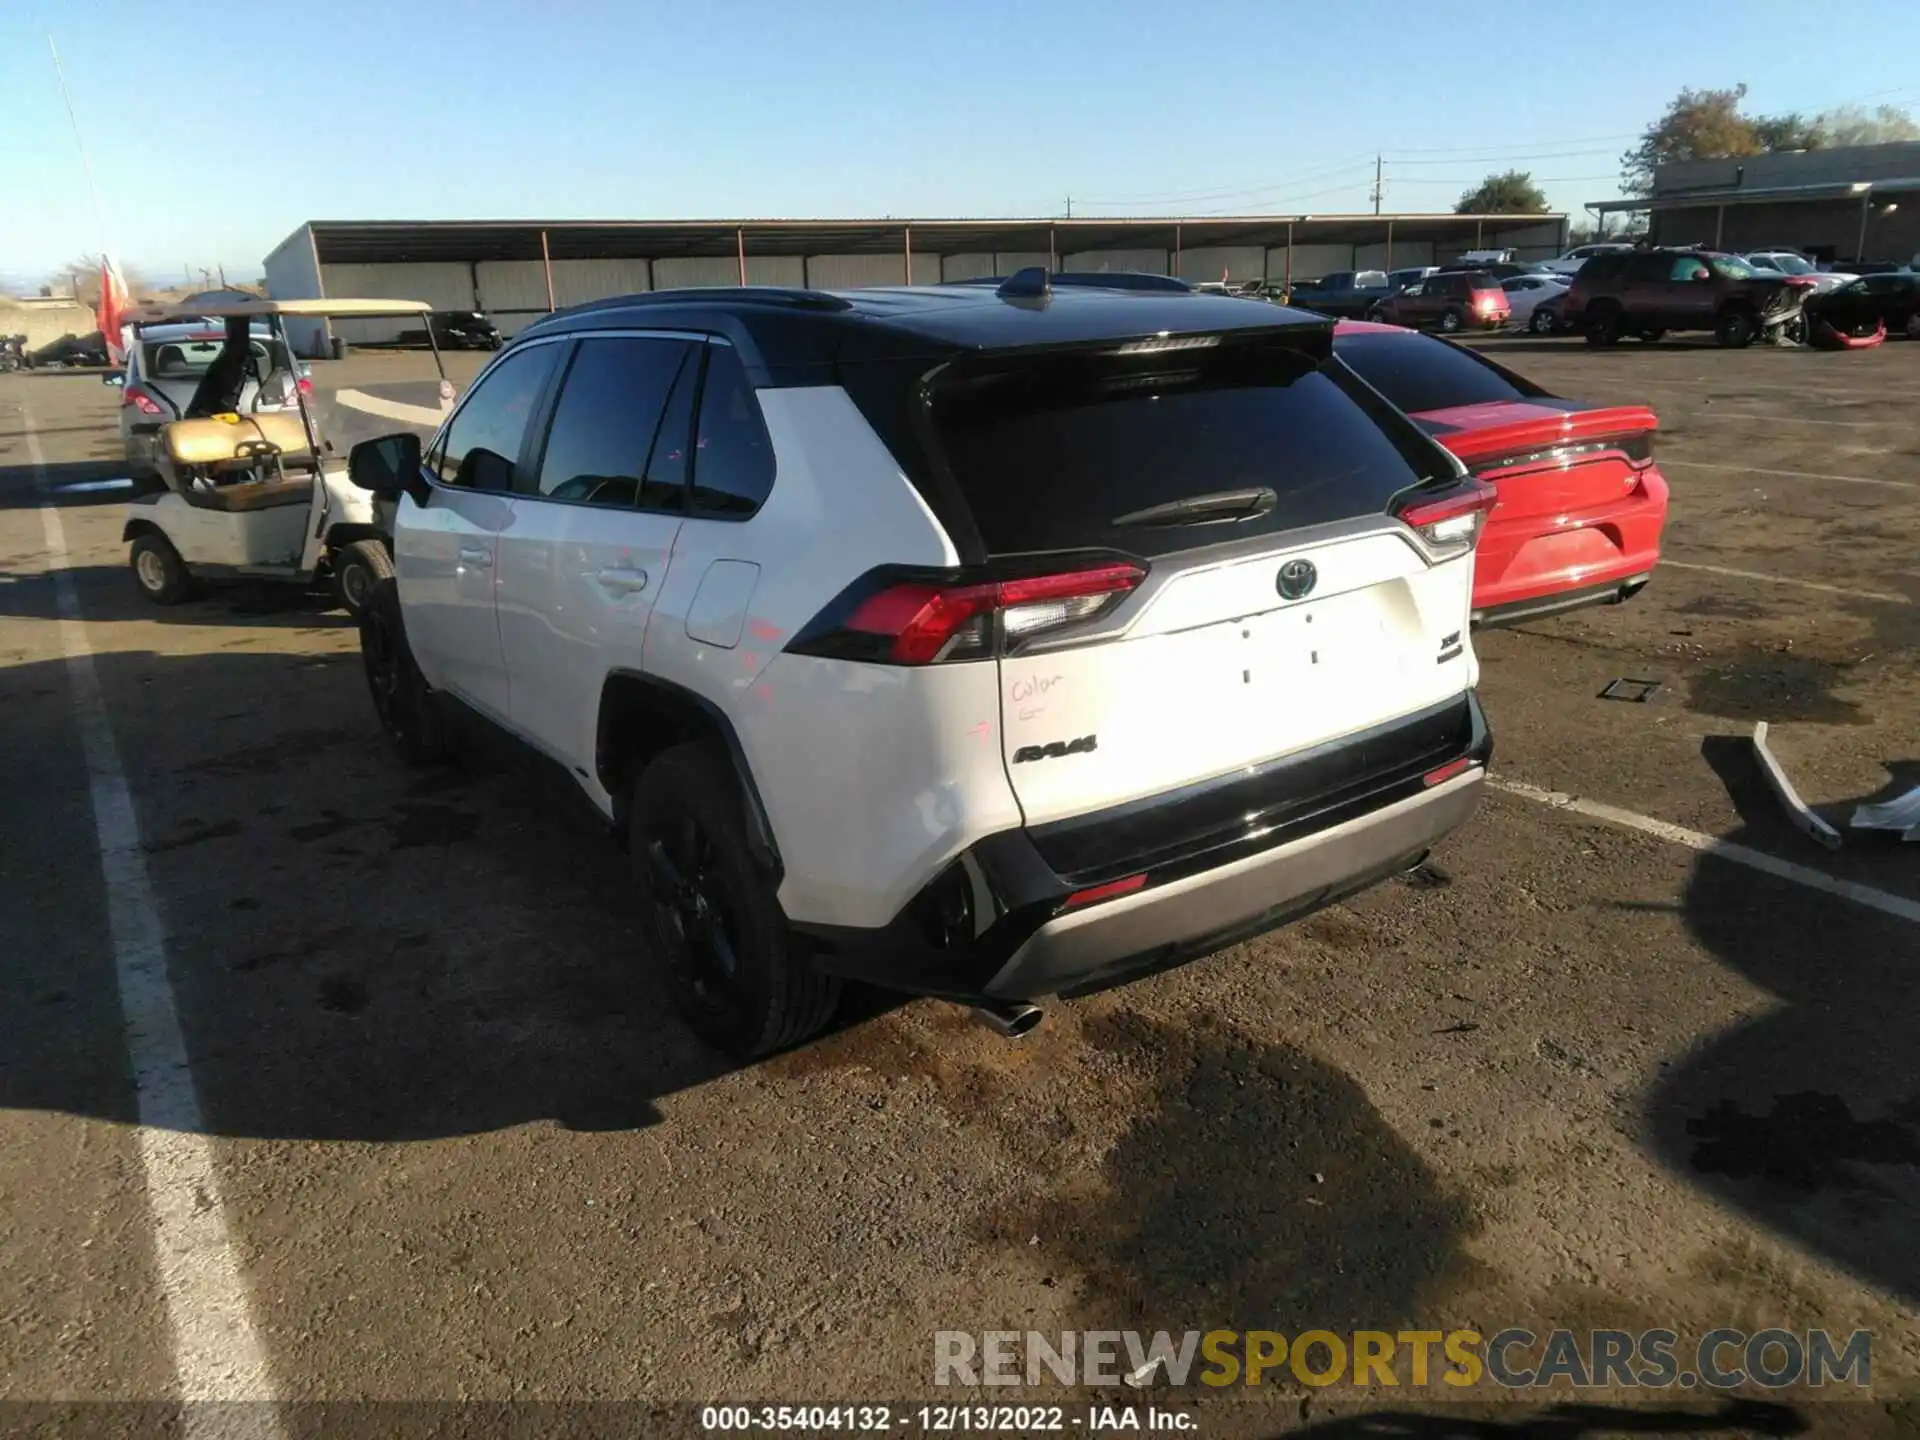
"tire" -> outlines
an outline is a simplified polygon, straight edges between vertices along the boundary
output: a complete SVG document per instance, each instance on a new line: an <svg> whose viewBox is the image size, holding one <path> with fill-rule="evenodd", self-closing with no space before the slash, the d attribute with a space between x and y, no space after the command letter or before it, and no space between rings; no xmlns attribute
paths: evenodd
<svg viewBox="0 0 1920 1440"><path fill-rule="evenodd" d="M1464 315L1457 307L1450 307L1442 312L1439 322L1439 328L1443 333L1452 334L1457 333L1464 327Z"/></svg>
<svg viewBox="0 0 1920 1440"><path fill-rule="evenodd" d="M1752 313L1741 309L1728 309L1717 318L1714 333L1717 344L1725 348L1746 348L1753 343L1759 332Z"/></svg>
<svg viewBox="0 0 1920 1440"><path fill-rule="evenodd" d="M746 837L744 805L731 765L712 746L696 741L660 753L636 780L630 811L630 852L650 946L676 1008L703 1042L742 1062L798 1044L818 1033L831 1019L842 989L838 979L818 973L792 952L772 877L755 861Z"/></svg>
<svg viewBox="0 0 1920 1440"><path fill-rule="evenodd" d="M1551 312L1536 309L1529 318L1528 328L1534 335L1548 335L1554 332L1554 318Z"/></svg>
<svg viewBox="0 0 1920 1440"><path fill-rule="evenodd" d="M189 598L193 588L190 574L176 549L163 535L150 532L136 536L130 547L129 562L137 589L149 602L166 606L178 604Z"/></svg>
<svg viewBox="0 0 1920 1440"><path fill-rule="evenodd" d="M351 617L357 618L378 582L394 577L394 569L387 547L379 540L368 539L355 542L335 551L332 563L332 584L335 601Z"/></svg>
<svg viewBox="0 0 1920 1440"><path fill-rule="evenodd" d="M396 582L390 574L377 582L365 607L358 613L363 664L377 716L405 763L419 768L442 763L450 757L449 736L436 698L418 668L407 641Z"/></svg>
<svg viewBox="0 0 1920 1440"><path fill-rule="evenodd" d="M1617 343L1620 337L1622 316L1618 308L1612 305L1590 307L1585 324L1585 337L1588 344L1597 347L1606 347Z"/></svg>

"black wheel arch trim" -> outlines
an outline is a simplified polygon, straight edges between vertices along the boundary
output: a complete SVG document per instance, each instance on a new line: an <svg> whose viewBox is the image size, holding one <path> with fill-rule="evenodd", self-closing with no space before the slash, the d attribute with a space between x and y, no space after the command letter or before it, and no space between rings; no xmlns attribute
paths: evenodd
<svg viewBox="0 0 1920 1440"><path fill-rule="evenodd" d="M757 861L767 868L777 884L785 873L774 832L747 756L731 719L716 703L686 687L645 672L622 669L609 672L602 684L600 725L605 726L607 695L613 684L632 685L656 694L664 703L692 708L722 741L740 787L744 807L748 840ZM617 821L624 823L626 799L622 787L607 784L614 776L610 767L613 758L602 745L594 760L598 779L614 798Z"/></svg>

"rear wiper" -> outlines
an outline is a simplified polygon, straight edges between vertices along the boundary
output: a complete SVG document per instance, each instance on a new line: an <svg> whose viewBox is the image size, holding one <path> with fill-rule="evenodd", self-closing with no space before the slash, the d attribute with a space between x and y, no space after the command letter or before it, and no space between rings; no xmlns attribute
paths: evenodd
<svg viewBox="0 0 1920 1440"><path fill-rule="evenodd" d="M1277 495L1271 488L1258 487L1246 489L1219 491L1168 502L1118 516L1108 521L1110 528L1176 526L1252 519L1271 512L1277 502Z"/></svg>

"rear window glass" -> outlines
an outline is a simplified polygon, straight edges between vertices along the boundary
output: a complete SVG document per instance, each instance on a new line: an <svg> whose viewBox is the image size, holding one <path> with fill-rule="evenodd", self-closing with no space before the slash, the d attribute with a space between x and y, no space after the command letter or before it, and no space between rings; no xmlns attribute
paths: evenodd
<svg viewBox="0 0 1920 1440"><path fill-rule="evenodd" d="M1538 395L1540 391L1522 389L1501 372L1466 351L1430 337L1416 334L1365 333L1339 336L1335 344L1337 356L1400 410L1410 414L1476 404L1522 400Z"/></svg>
<svg viewBox="0 0 1920 1440"><path fill-rule="evenodd" d="M998 555L1101 546L1147 557L1384 510L1394 494L1444 471L1444 463L1339 370L1291 346L1193 336L1207 346L1154 352L1039 356L1014 365L986 363L955 374L936 389L931 413L942 448L989 552ZM1197 497L1262 488L1274 491L1273 509L1252 518L1198 524L1114 523L1118 519Z"/></svg>
<svg viewBox="0 0 1920 1440"><path fill-rule="evenodd" d="M149 379L200 378L222 350L224 342L222 338L184 339L150 342L143 346L142 371ZM277 369L284 370L292 368L284 347L277 341L256 339L251 342L255 371L261 378Z"/></svg>

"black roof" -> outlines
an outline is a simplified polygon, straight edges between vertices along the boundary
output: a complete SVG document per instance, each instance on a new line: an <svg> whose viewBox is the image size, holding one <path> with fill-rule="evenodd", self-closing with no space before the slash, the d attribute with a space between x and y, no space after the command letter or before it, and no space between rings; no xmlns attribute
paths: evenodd
<svg viewBox="0 0 1920 1440"><path fill-rule="evenodd" d="M1331 322L1323 317L1257 300L1163 288L1105 287L1078 276L1043 298L1003 296L990 286L974 284L859 289L839 292L757 286L669 290L599 300L557 312L525 328L516 340L595 329L665 328L723 335L736 347L757 386L829 383L835 365L919 357L931 362L961 354L1102 344L1163 336L1245 331L1323 332L1331 336Z"/></svg>

